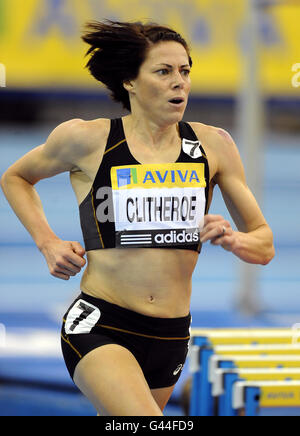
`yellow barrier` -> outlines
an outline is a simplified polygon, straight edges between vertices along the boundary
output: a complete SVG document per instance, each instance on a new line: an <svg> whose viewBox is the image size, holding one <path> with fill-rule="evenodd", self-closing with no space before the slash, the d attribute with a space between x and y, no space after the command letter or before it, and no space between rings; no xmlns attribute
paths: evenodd
<svg viewBox="0 0 300 436"><path fill-rule="evenodd" d="M85 22L92 19L114 18L122 21L151 20L172 26L184 35L191 45L194 64L192 76L193 84L193 91L208 94L233 94L239 89L242 77L243 41L245 37L242 32L244 25L244 0L188 0L129 0L125 1L121 0L27 0L23 2L19 0L0 0L0 62L6 66L8 87L79 87L99 89L99 85L84 70L84 54L87 48L80 40L80 35ZM300 37L300 9L297 4L287 6L283 5L261 9L260 20L261 50L260 54L261 66L261 79L264 91L268 94L277 95L294 95L296 90L292 85L292 66L300 61L299 41Z"/></svg>
<svg viewBox="0 0 300 436"><path fill-rule="evenodd" d="M224 394L224 378L225 374L229 374L233 373L237 375L239 379L243 379L245 381L277 381L300 381L300 369L294 368L288 368L274 369L266 368L244 369L246 368L238 369L228 369L219 368L215 370L213 375L212 386L212 396L217 397Z"/></svg>
<svg viewBox="0 0 300 436"><path fill-rule="evenodd" d="M213 346L222 345L241 345L264 344L292 344L296 333L291 329L253 329L249 328L241 329L204 329L194 328L191 332L192 338L198 336L207 337Z"/></svg>
<svg viewBox="0 0 300 436"><path fill-rule="evenodd" d="M288 345L289 344L275 345L268 345L262 344L264 345L246 345L238 346L240 345L234 346L222 345L214 347L214 353L225 356L228 355L266 355L275 354L280 355L300 355L300 346Z"/></svg>
<svg viewBox="0 0 300 436"><path fill-rule="evenodd" d="M238 373L239 377L248 381L285 381L288 379L294 381L300 380L300 369L294 368L270 369L246 369L242 368Z"/></svg>
<svg viewBox="0 0 300 436"><path fill-rule="evenodd" d="M296 368L300 370L300 356L294 355L265 355L267 356L259 355L261 356L251 355L242 356L236 355L228 355L226 356L214 355L210 358L209 371L208 378L211 383L214 379L214 374L217 368L219 368L219 363L222 361L229 361L233 362L238 369L247 368L268 368L272 369L281 368Z"/></svg>
<svg viewBox="0 0 300 436"><path fill-rule="evenodd" d="M260 407L300 407L300 382L296 381L289 381L291 382L283 381L276 382L270 381L265 381L261 382L236 382L233 388L233 409L240 409L245 406L244 399L244 390L248 387L256 387L260 388L261 394L260 403Z"/></svg>

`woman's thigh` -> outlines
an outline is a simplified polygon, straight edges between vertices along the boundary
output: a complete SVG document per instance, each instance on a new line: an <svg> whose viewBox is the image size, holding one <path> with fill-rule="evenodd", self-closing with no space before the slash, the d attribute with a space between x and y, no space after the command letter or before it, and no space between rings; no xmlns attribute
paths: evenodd
<svg viewBox="0 0 300 436"><path fill-rule="evenodd" d="M98 348L90 352L80 361L76 368L74 376L74 382L81 391L92 403L100 415L119 416L162 416L162 412L150 390L141 368L133 354L124 347L114 344L109 344Z"/></svg>
<svg viewBox="0 0 300 436"><path fill-rule="evenodd" d="M163 412L170 399L175 387L175 384L174 386L165 388L155 389L151 390L152 395L156 402L160 408L162 412Z"/></svg>

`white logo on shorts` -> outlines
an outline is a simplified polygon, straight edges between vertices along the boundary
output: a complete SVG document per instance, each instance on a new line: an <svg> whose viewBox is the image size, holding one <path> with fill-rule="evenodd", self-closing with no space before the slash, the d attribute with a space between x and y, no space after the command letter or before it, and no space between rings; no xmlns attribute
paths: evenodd
<svg viewBox="0 0 300 436"><path fill-rule="evenodd" d="M174 376L178 375L178 373L182 370L184 365L182 364L180 364L173 373Z"/></svg>

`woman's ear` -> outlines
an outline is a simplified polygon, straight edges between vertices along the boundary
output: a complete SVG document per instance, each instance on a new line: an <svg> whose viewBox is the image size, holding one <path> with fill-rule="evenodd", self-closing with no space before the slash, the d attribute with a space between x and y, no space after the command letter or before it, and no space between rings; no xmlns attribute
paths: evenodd
<svg viewBox="0 0 300 436"><path fill-rule="evenodd" d="M128 80L124 82L123 81L123 86L127 92L128 91L130 94L134 89L134 85L132 81Z"/></svg>

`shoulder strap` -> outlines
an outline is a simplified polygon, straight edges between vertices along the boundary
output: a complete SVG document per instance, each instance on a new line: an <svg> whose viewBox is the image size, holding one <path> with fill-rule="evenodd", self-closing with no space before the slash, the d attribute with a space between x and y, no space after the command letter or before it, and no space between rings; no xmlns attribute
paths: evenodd
<svg viewBox="0 0 300 436"><path fill-rule="evenodd" d="M111 124L110 133L109 133L106 147L106 151L124 139L125 139L122 123L122 118L117 118L119 119L111 119Z"/></svg>
<svg viewBox="0 0 300 436"><path fill-rule="evenodd" d="M198 141L198 138L196 134L190 125L191 124L189 124L185 122L179 122L179 128L180 134L182 139L187 139L191 141Z"/></svg>

